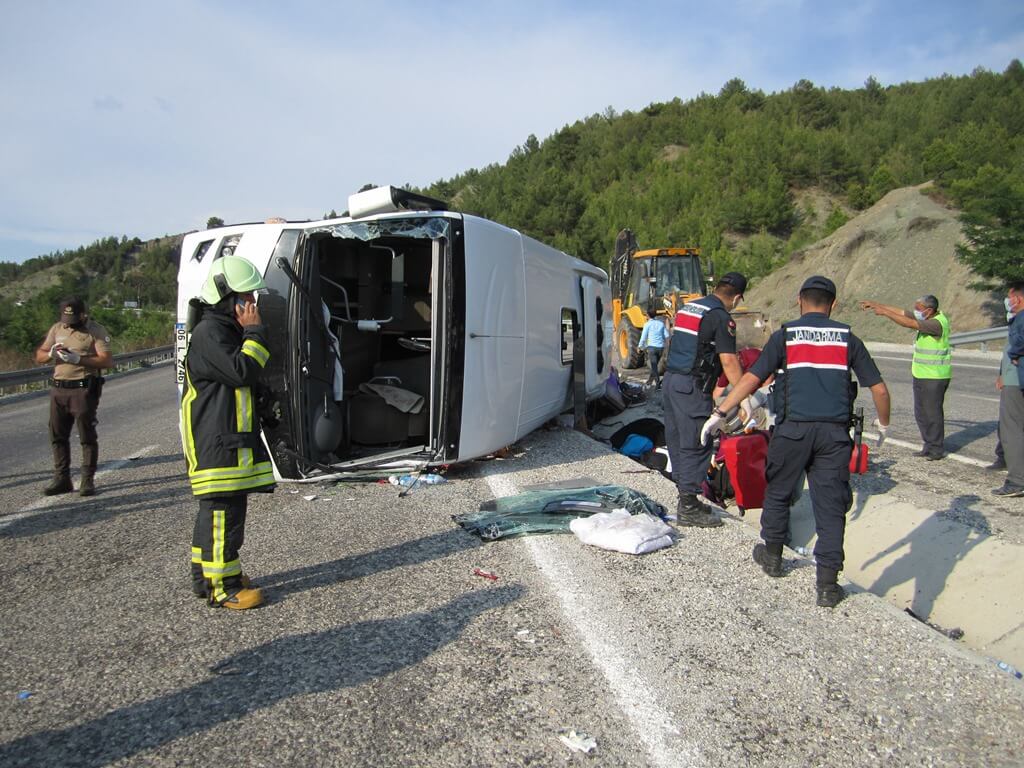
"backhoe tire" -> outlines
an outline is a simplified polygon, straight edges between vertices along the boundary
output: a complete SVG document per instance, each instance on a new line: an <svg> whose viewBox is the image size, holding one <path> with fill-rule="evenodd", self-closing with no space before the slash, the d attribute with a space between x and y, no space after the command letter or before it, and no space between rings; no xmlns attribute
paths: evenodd
<svg viewBox="0 0 1024 768"><path fill-rule="evenodd" d="M621 367L625 369L632 369L639 368L643 363L644 355L639 348L640 330L634 327L627 318L622 318L616 331L616 347Z"/></svg>

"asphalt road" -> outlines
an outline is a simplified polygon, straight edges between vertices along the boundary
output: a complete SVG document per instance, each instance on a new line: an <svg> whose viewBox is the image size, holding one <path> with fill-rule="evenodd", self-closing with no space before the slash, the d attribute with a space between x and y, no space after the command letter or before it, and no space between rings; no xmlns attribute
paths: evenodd
<svg viewBox="0 0 1024 768"><path fill-rule="evenodd" d="M100 455L100 473L110 473L115 467L168 465L165 472L176 472L183 467L176 413L176 388L172 366L162 365L124 376L109 377L105 385L99 413ZM21 508L40 502L39 490L52 476L52 463L47 425L49 401L45 396L7 398L0 407L0 488L6 509ZM76 472L81 458L75 434L72 438L72 467Z"/></svg>
<svg viewBox="0 0 1024 768"><path fill-rule="evenodd" d="M288 487L252 500L242 563L268 593L268 605L242 614L207 607L188 590L187 571L194 505L182 473L172 370L165 367L108 382L101 407L99 496L42 498L38 490L49 474L45 398L0 405L0 581L0 766L194 765L483 766L563 765L582 760L601 766L767 765L1015 765L1024 733L1024 687L1007 675L869 594L854 594L835 613L813 608L813 571L795 562L788 578L769 580L749 564L752 533L737 520L713 531L686 530L670 549L640 558L583 547L573 536L533 537L485 544L454 526L449 516L534 483L586 475L632 486L669 505L676 495L670 483L570 430L541 431L524 440L509 459L454 467L447 484L417 490L402 499L390 485L358 484ZM586 759L558 739L573 729L596 738L597 749ZM499 575L496 582L473 575L477 566Z"/></svg>

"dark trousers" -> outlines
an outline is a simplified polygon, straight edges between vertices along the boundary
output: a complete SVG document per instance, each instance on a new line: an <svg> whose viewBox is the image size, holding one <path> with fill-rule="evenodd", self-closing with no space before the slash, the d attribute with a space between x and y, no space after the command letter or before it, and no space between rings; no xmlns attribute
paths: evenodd
<svg viewBox="0 0 1024 768"><path fill-rule="evenodd" d="M70 473L70 437L73 426L77 426L79 439L83 449L82 474L94 475L98 460L98 439L96 430L99 395L88 387L67 389L51 387L50 394L49 428L55 473L66 475Z"/></svg>
<svg viewBox="0 0 1024 768"><path fill-rule="evenodd" d="M238 553L244 542L244 532L247 510L247 494L212 498L200 497L192 543L191 570L193 582L199 592L204 585L212 601L221 602L240 590L242 570Z"/></svg>
<svg viewBox="0 0 1024 768"><path fill-rule="evenodd" d="M923 442L923 450L930 455L940 455L944 453L944 398L950 383L950 379L924 379L915 377L913 380L914 414Z"/></svg>
<svg viewBox="0 0 1024 768"><path fill-rule="evenodd" d="M711 394L704 394L692 375L666 371L663 384L663 398L665 421L665 436L673 473L679 494L699 494L709 466L712 453L712 440L706 445L701 445L700 432L704 423L711 413L713 405Z"/></svg>
<svg viewBox="0 0 1024 768"><path fill-rule="evenodd" d="M1007 484L1018 487L1024 487L1024 392L1016 385L1005 385L1000 392L999 431L1007 468Z"/></svg>
<svg viewBox="0 0 1024 768"><path fill-rule="evenodd" d="M658 369L663 350L661 347L647 347L646 353L650 369L650 373L647 382L648 384L653 383L660 387L660 378Z"/></svg>
<svg viewBox="0 0 1024 768"><path fill-rule="evenodd" d="M802 476L806 470L817 535L814 554L819 566L841 571L844 563L844 539L846 514L852 503L849 467L852 445L847 425L821 422L784 422L774 428L769 446L766 467L767 485L761 519L761 537L768 544L786 544L789 540L790 504Z"/></svg>

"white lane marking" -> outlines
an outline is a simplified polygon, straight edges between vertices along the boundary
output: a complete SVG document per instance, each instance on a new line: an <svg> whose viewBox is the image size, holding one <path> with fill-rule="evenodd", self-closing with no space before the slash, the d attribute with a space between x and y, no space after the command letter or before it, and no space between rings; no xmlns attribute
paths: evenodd
<svg viewBox="0 0 1024 768"><path fill-rule="evenodd" d="M974 368L989 371L993 373L993 375L997 375L999 370L999 364L993 364L986 365L963 363L954 361L953 366L954 370L958 368Z"/></svg>
<svg viewBox="0 0 1024 768"><path fill-rule="evenodd" d="M980 400L988 402L997 403L1001 402L998 398L989 397L957 392L949 389L948 394L954 396Z"/></svg>
<svg viewBox="0 0 1024 768"><path fill-rule="evenodd" d="M975 368L992 371L998 374L998 363L994 363L989 365L984 365L964 363L953 360L953 368ZM879 355L872 355L872 359L877 359L901 362L907 363L912 362L910 358L895 357Z"/></svg>
<svg viewBox="0 0 1024 768"><path fill-rule="evenodd" d="M980 467L987 467L991 462L966 456L962 456L955 453L947 453L945 457L955 461ZM917 451L923 450L923 445L909 442L894 438L886 437L885 444L908 448ZM868 439L875 443L878 438L878 433L862 432L863 438Z"/></svg>
<svg viewBox="0 0 1024 768"><path fill-rule="evenodd" d="M72 493L46 497L42 498L13 514L0 517L0 529L5 527L19 520L33 516L58 503L76 495L73 491ZM101 478L110 473L118 470L131 463L133 459L140 458L157 449L158 445L150 445L132 454L130 458L119 459L111 462L96 473L95 478Z"/></svg>
<svg viewBox="0 0 1024 768"><path fill-rule="evenodd" d="M619 648L631 646L629 642L617 643L614 623L598 614L588 589L577 581L576 576L556 555L546 537L526 537L523 542L560 603L563 613L581 637L592 660L608 682L619 706L628 718L647 751L654 765L666 768L678 768L702 763L696 743L681 740L678 748L665 739L669 733L678 736L678 731L666 715L662 696L657 696L648 683L619 652ZM496 498L517 494L517 487L507 476L486 476L486 480Z"/></svg>

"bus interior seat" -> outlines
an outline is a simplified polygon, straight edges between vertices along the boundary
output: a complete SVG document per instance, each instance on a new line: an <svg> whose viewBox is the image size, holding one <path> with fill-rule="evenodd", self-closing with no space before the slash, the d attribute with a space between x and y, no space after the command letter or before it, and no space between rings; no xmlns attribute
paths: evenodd
<svg viewBox="0 0 1024 768"><path fill-rule="evenodd" d="M423 354L412 357L382 361L373 366L374 379L386 379L388 383L422 396L425 400L424 406L419 413L405 413L389 404L377 394L360 391L355 393L349 400L349 419L351 440L356 443L369 445L396 444L409 439L425 437L428 433L430 393L430 354Z"/></svg>

